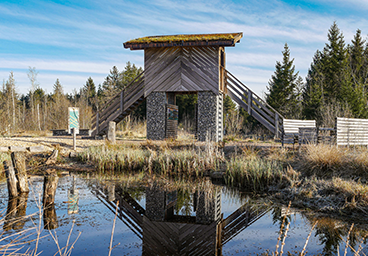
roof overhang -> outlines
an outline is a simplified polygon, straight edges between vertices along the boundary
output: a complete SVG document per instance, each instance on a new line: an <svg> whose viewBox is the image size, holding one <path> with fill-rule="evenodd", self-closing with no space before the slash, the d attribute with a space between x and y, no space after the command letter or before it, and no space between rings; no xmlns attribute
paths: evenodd
<svg viewBox="0 0 368 256"><path fill-rule="evenodd" d="M147 48L160 47L190 46L224 46L222 47L231 46L235 46L235 44L239 42L244 33L240 32L238 33L209 34L201 34L179 35L150 36L135 39L128 41L123 44L124 48L128 48L131 50L138 50Z"/></svg>

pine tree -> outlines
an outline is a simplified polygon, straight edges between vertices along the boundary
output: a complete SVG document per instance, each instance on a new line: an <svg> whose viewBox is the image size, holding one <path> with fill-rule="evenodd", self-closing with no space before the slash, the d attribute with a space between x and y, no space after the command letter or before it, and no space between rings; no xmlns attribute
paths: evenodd
<svg viewBox="0 0 368 256"><path fill-rule="evenodd" d="M353 81L356 83L360 82L364 82L365 75L364 68L366 66L366 62L365 49L364 49L366 41L362 39L361 34L361 30L358 29L352 41L352 45L349 47L350 59L350 64L352 75Z"/></svg>
<svg viewBox="0 0 368 256"><path fill-rule="evenodd" d="M285 44L283 53L283 58L282 62L277 61L275 67L275 71L270 80L267 89L270 93L266 93L266 102L278 111L285 117L292 118L300 115L299 109L299 99L300 95L299 90L300 84L302 80L299 77L299 72L295 72L294 59L290 59L290 52L289 48L287 44Z"/></svg>
<svg viewBox="0 0 368 256"><path fill-rule="evenodd" d="M121 73L120 78L121 76L121 85L124 87L119 89L122 89L129 85L143 70L140 66L138 69L135 65L136 64L132 64L128 61L124 69Z"/></svg>
<svg viewBox="0 0 368 256"><path fill-rule="evenodd" d="M353 113L355 117L366 118L368 117L367 102L367 92L366 75L367 71L365 70L366 66L365 45L365 40L362 39L361 35L361 31L358 29L352 41L352 45L348 47L349 51L348 53L350 65L346 67L350 75L349 79L350 85L344 93L350 97L346 100L351 108Z"/></svg>
<svg viewBox="0 0 368 256"><path fill-rule="evenodd" d="M317 119L318 115L318 110L323 103L323 91L324 77L322 71L322 54L318 49L314 56L313 61L309 70L306 78L306 82L303 88L302 96L303 98L303 116L307 119Z"/></svg>
<svg viewBox="0 0 368 256"><path fill-rule="evenodd" d="M107 101L111 98L119 91L123 88L123 85L121 81L121 75L119 71L116 66L112 66L114 67L110 70L110 73L105 79L102 85L104 97L105 97L105 101Z"/></svg>
<svg viewBox="0 0 368 256"><path fill-rule="evenodd" d="M335 21L330 28L328 34L328 43L325 45L323 53L323 74L325 79L324 82L324 97L325 101L329 102L333 100L342 101L343 99L343 95L341 92L343 84L349 83L344 79L347 79L346 72L347 72L346 68L348 64L347 51L345 44L344 37L337 25Z"/></svg>
<svg viewBox="0 0 368 256"><path fill-rule="evenodd" d="M84 86L83 87L84 94L86 95L88 104L90 107L91 105L93 109L96 110L96 106L97 102L96 103L97 98L96 87L92 78L90 77L89 77L86 82Z"/></svg>
<svg viewBox="0 0 368 256"><path fill-rule="evenodd" d="M68 100L67 99L66 95L64 95L63 88L59 80L58 78L53 86L53 92L51 96L53 103L51 111L51 115L52 129L66 129L67 127L67 117L68 113L67 109L69 104L70 104Z"/></svg>

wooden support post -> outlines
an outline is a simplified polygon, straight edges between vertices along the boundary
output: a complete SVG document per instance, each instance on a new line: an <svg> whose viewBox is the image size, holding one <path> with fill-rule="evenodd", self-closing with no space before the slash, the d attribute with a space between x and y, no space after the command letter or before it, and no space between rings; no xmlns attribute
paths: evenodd
<svg viewBox="0 0 368 256"><path fill-rule="evenodd" d="M73 149L75 152L76 148L76 129L74 128L72 128L73 142Z"/></svg>
<svg viewBox="0 0 368 256"><path fill-rule="evenodd" d="M11 162L12 161L4 161L3 163L7 180L9 198L17 197L18 196L17 183L18 182L16 177L14 168Z"/></svg>
<svg viewBox="0 0 368 256"><path fill-rule="evenodd" d="M43 205L46 206L47 206L54 203L56 190L58 182L59 177L57 175L55 171L47 170L48 174L46 174L44 178L43 195Z"/></svg>
<svg viewBox="0 0 368 256"><path fill-rule="evenodd" d="M248 92L248 114L251 115L252 115L252 109L251 111L252 107L252 93L249 89Z"/></svg>
<svg viewBox="0 0 368 256"><path fill-rule="evenodd" d="M96 117L96 132L95 136L97 136L99 133L99 113L97 110Z"/></svg>
<svg viewBox="0 0 368 256"><path fill-rule="evenodd" d="M116 141L116 134L115 136L116 130L116 123L112 121L111 120L108 124L108 127L107 140L111 142L111 143L115 143Z"/></svg>
<svg viewBox="0 0 368 256"><path fill-rule="evenodd" d="M12 152L11 155L12 162L14 167L16 176L18 180L18 192L21 193L27 193L29 192L28 179L26 168L25 158L26 158L25 154L21 152Z"/></svg>

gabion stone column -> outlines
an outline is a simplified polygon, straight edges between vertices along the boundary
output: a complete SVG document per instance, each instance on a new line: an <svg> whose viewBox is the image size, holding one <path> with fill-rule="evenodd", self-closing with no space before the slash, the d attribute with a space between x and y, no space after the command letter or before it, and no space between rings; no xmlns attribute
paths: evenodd
<svg viewBox="0 0 368 256"><path fill-rule="evenodd" d="M154 187L146 188L146 210L145 214L147 218L148 218L152 221L164 221L165 217L166 203L166 195L165 191L161 189L156 185L152 186Z"/></svg>
<svg viewBox="0 0 368 256"><path fill-rule="evenodd" d="M166 92L153 92L147 96L147 139L152 140L165 140L165 130L166 108Z"/></svg>
<svg viewBox="0 0 368 256"><path fill-rule="evenodd" d="M209 140L217 142L223 140L223 95L220 93L217 95L211 91L207 91L203 92L198 92L197 130L198 141L204 141L208 138Z"/></svg>
<svg viewBox="0 0 368 256"><path fill-rule="evenodd" d="M210 224L213 222L218 221L221 215L221 190L219 189L215 189L212 191L199 191L197 199L198 205L197 204L196 219L196 223L201 224Z"/></svg>

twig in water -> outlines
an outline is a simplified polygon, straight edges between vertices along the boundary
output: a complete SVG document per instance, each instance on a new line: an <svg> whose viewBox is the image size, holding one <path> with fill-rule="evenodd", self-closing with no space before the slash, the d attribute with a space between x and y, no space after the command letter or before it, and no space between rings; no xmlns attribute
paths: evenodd
<svg viewBox="0 0 368 256"><path fill-rule="evenodd" d="M319 221L316 221L311 230L310 231L310 232L307 238L304 246L302 251L300 255L302 256L306 255L304 253L306 249L308 243L313 230L318 222Z"/></svg>
<svg viewBox="0 0 368 256"><path fill-rule="evenodd" d="M54 256L58 254L58 252L60 256L66 256L70 255L73 248L74 248L74 244L76 243L79 238L81 234L81 232L80 231L77 237L71 246L69 246L69 242L70 240L71 234L73 230L75 222L75 220L73 220L72 226L70 230L69 236L68 237L66 245L62 248L60 248L58 240L56 231L54 231L54 236L51 231L49 231L54 241L57 246L58 250L54 255ZM64 248L64 254L62 251Z"/></svg>
<svg viewBox="0 0 368 256"><path fill-rule="evenodd" d="M282 256L283 252L283 248L285 244L286 236L287 238L287 233L289 229L290 222L289 221L286 227L285 232L282 243L281 242L280 256Z"/></svg>
<svg viewBox="0 0 368 256"><path fill-rule="evenodd" d="M347 235L347 239L346 244L344 256L348 255L347 254L347 252L349 245L349 240L350 234L353 228L354 224L354 222L351 226Z"/></svg>
<svg viewBox="0 0 368 256"><path fill-rule="evenodd" d="M290 200L288 207L284 216L282 224L280 230L278 239L276 247L275 255L277 256L278 254L279 242L281 241L281 237L283 233L284 224L285 224L286 217L288 214L289 210L291 206L291 202Z"/></svg>
<svg viewBox="0 0 368 256"><path fill-rule="evenodd" d="M116 247L114 246L113 248L112 245L114 232L116 220L118 211L119 201L117 201L116 206L116 210L114 219L113 224L111 235L109 250L109 254L108 255L110 256L111 254L112 249Z"/></svg>
<svg viewBox="0 0 368 256"><path fill-rule="evenodd" d="M363 236L359 245L358 249L354 254L354 256L358 256L360 251L363 249L362 245L364 241L364 240L366 237L365 235L364 238Z"/></svg>

